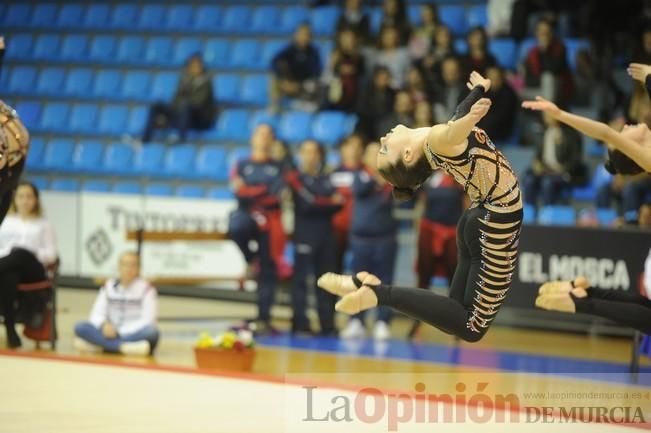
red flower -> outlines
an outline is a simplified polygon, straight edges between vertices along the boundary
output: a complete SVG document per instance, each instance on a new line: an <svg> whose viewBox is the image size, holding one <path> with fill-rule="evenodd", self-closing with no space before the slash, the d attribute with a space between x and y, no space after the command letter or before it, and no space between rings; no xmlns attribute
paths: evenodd
<svg viewBox="0 0 651 433"><path fill-rule="evenodd" d="M244 344L240 341L238 340L236 341L235 341L233 345L233 349L239 352L243 351L245 348Z"/></svg>

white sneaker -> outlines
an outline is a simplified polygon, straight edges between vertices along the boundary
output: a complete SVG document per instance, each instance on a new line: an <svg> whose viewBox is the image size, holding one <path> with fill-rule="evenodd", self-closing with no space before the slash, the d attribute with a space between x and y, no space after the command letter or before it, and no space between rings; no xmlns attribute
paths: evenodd
<svg viewBox="0 0 651 433"><path fill-rule="evenodd" d="M340 333L340 338L345 339L355 339L364 338L366 335L366 331L364 325L361 320L357 319L351 319L346 326Z"/></svg>
<svg viewBox="0 0 651 433"><path fill-rule="evenodd" d="M120 352L125 355L142 356L148 356L150 353L151 347L149 342L145 340L141 340L139 341L122 343L120 346Z"/></svg>
<svg viewBox="0 0 651 433"><path fill-rule="evenodd" d="M96 345L90 343L83 339L78 337L74 337L73 343L73 347L78 351L88 353L99 353L103 349Z"/></svg>
<svg viewBox="0 0 651 433"><path fill-rule="evenodd" d="M386 322L379 320L374 324L373 335L374 340L383 341L390 339L391 335L389 326Z"/></svg>

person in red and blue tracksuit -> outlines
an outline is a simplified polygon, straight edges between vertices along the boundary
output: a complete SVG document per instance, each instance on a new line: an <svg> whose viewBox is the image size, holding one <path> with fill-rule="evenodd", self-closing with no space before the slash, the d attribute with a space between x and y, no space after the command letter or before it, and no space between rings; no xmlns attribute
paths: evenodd
<svg viewBox="0 0 651 433"><path fill-rule="evenodd" d="M293 310L292 333L312 333L306 313L307 281L310 275L317 276L336 270L336 244L332 220L333 214L340 210L344 199L331 183L329 177L323 173L325 154L323 147L317 141L309 140L302 143L299 153L300 171L296 170L286 174L286 181L292 191L294 207L294 274L292 284L292 306ZM331 335L335 333L334 314L335 296L323 290L317 290L313 283L316 295L321 335Z"/></svg>
<svg viewBox="0 0 651 433"><path fill-rule="evenodd" d="M230 182L239 206L229 217L228 235L240 248L249 267L259 267L256 277L258 288L258 326L261 333L274 330L270 324L270 310L273 303L277 281L277 258L273 254L275 242L284 234L281 221L280 196L285 186L281 164L270 159L270 150L273 139L273 130L269 125L261 124L254 130L251 140L251 154L249 158L238 161L231 171ZM251 251L250 241L257 241L257 251Z"/></svg>

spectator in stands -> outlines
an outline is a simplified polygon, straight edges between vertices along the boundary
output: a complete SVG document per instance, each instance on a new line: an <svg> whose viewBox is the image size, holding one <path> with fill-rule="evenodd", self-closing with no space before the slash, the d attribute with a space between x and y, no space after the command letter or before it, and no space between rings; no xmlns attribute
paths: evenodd
<svg viewBox="0 0 651 433"><path fill-rule="evenodd" d="M394 28L397 32L397 45L402 46L406 46L409 40L411 30L411 26L408 19L406 5L404 0L384 0L382 11L383 13L379 31L381 37L386 28Z"/></svg>
<svg viewBox="0 0 651 433"><path fill-rule="evenodd" d="M294 207L294 272L292 284L292 333L312 333L306 313L308 288L313 287L317 300L317 307L322 335L335 335L334 312L336 296L318 289L314 283L319 276L336 270L336 241L333 228L332 218L335 213L340 210L344 200L343 196L337 193L328 176L323 173L325 158L325 149L313 139L302 143L299 150L300 171L293 171L286 176L287 182L292 191ZM311 275L315 278L310 278L310 287L307 281Z"/></svg>
<svg viewBox="0 0 651 433"><path fill-rule="evenodd" d="M343 10L338 20L336 27L337 34L341 33L344 30L350 30L354 32L361 44L366 45L370 43L370 23L369 16L363 11L362 6L363 0L346 0Z"/></svg>
<svg viewBox="0 0 651 433"><path fill-rule="evenodd" d="M651 229L651 202L646 202L640 206L638 214L638 227L645 229Z"/></svg>
<svg viewBox="0 0 651 433"><path fill-rule="evenodd" d="M475 27L467 34L466 39L468 47L468 53L460 59L462 63L465 71L462 75L469 75L472 71L476 71L485 76L487 68L493 66L497 65L496 59L488 50L488 38L485 29L482 27Z"/></svg>
<svg viewBox="0 0 651 433"><path fill-rule="evenodd" d="M185 68L182 74L172 102L168 103L158 102L150 108L145 130L142 138L143 142L151 141L155 128L176 128L178 132L178 137L181 141L185 140L188 129L209 129L214 125L216 111L211 76L207 72L200 54L195 54L190 57L186 63Z"/></svg>
<svg viewBox="0 0 651 433"><path fill-rule="evenodd" d="M573 100L573 104L586 107L592 104L598 104L603 105L599 98L604 98L604 92L608 91L606 83L602 82L598 79L598 73L596 65L589 51L582 49L576 53L575 90ZM604 107L598 107L600 110Z"/></svg>
<svg viewBox="0 0 651 433"><path fill-rule="evenodd" d="M490 89L487 93L487 97L492 100L492 107L489 111L479 123L478 126L486 131L491 138L496 141L502 141L507 140L511 137L519 105L518 97L513 89L505 79L504 72L498 65L487 68L486 77L491 80L491 85Z"/></svg>
<svg viewBox="0 0 651 433"><path fill-rule="evenodd" d="M100 289L91 311L89 321L76 323L74 331L75 335L74 346L78 351L86 352L107 351L105 352L145 356L153 354L159 339L159 332L156 325L157 313L157 291L148 281L140 277L140 258L138 253L129 251L122 254L119 259L118 277L107 280Z"/></svg>
<svg viewBox="0 0 651 433"><path fill-rule="evenodd" d="M280 208L281 194L284 188L282 164L271 159L271 147L274 140L273 128L266 124L261 124L254 129L251 139L251 153L249 157L237 162L230 175L230 184L238 202L238 207L229 217L228 235L239 247L248 265L247 276L251 277L255 276L258 288L258 303L257 331L261 333L275 332L270 323L270 311L273 303L277 281L277 268L281 262L285 237L282 224ZM257 242L257 251L253 251L250 246L251 241Z"/></svg>
<svg viewBox="0 0 651 433"><path fill-rule="evenodd" d="M385 27L380 34L380 41L379 48L373 59L375 65L384 66L391 72L391 85L396 89L402 88L405 82L407 71L410 65L410 59L407 49L403 46L399 46L399 35L397 29L393 27Z"/></svg>
<svg viewBox="0 0 651 433"><path fill-rule="evenodd" d="M643 173L626 182L622 189L622 203L624 214L624 219L627 224L635 224L638 220L640 207L647 201L649 196L651 196L651 174Z"/></svg>
<svg viewBox="0 0 651 433"><path fill-rule="evenodd" d="M531 167L527 172L523 180L524 188L524 199L526 203L536 205L541 194L543 206L557 204L562 197L562 193L572 185L585 181L585 168L582 162L582 137L577 131L556 121L553 117L545 112L542 117L546 128Z"/></svg>
<svg viewBox="0 0 651 433"><path fill-rule="evenodd" d="M442 24L436 27L434 38L434 44L431 48L428 54L424 57L420 63L429 86L431 88L439 87L443 85L441 66L445 58L454 57L458 54L454 48L452 36L449 28Z"/></svg>
<svg viewBox="0 0 651 433"><path fill-rule="evenodd" d="M414 114L413 116L414 106L411 97L407 91L400 91L396 93L394 108L392 111L381 118L378 128L379 137L386 134L397 125L401 124L408 127L412 127L414 122Z"/></svg>
<svg viewBox="0 0 651 433"><path fill-rule="evenodd" d="M511 23L513 7L517 0L488 0L487 5L487 14L488 24L487 28L488 32L492 37L499 36L509 36L511 32Z"/></svg>
<svg viewBox="0 0 651 433"><path fill-rule="evenodd" d="M367 137L372 137L376 138L380 136L378 129L378 122L386 113L391 111L394 105L395 92L391 86L391 75L388 68L382 66L378 66L374 69L372 81L366 87L358 100L357 109L358 120L357 130Z"/></svg>
<svg viewBox="0 0 651 433"><path fill-rule="evenodd" d="M439 122L434 121L432 108L432 104L428 100L423 100L416 103L414 110L414 115L413 128L430 127Z"/></svg>
<svg viewBox="0 0 651 433"><path fill-rule="evenodd" d="M279 163L280 163L283 173L290 171L295 169L295 163L291 148L288 143L282 140L275 138L272 143L271 148L271 159Z"/></svg>
<svg viewBox="0 0 651 433"><path fill-rule="evenodd" d="M292 42L275 56L272 61L273 79L271 85L271 99L273 111L278 111L281 97L299 98L307 102L313 101L316 95L317 85L317 80L321 72L321 63L318 49L312 42L311 27L307 24L302 24L295 31Z"/></svg>
<svg viewBox="0 0 651 433"><path fill-rule="evenodd" d="M411 35L408 46L410 55L413 60L421 60L427 54L430 52L432 42L434 38L436 30L440 23L437 6L433 4L426 4L421 6L420 11L421 22L419 26L415 28Z"/></svg>
<svg viewBox="0 0 651 433"><path fill-rule="evenodd" d="M8 214L0 227L0 305L6 331L7 343L8 348L16 348L21 346L21 341L15 329L15 304L17 297L19 284L36 283L47 280L46 268L56 263L58 256L57 246L53 227L43 215L38 189L32 184L24 181L18 185Z"/></svg>
<svg viewBox="0 0 651 433"><path fill-rule="evenodd" d="M636 48L633 54L632 59L633 63L651 64L651 25L647 25L643 31L641 36L639 45Z"/></svg>
<svg viewBox="0 0 651 433"><path fill-rule="evenodd" d="M349 233L354 203L352 189L353 181L357 172L363 169L362 159L364 152L365 142L363 136L359 134L352 134L342 140L339 146L341 164L330 174L330 181L336 187L339 194L344 197L343 208L333 216L333 222L337 244L337 273L344 272L344 257L348 249L349 239Z"/></svg>
<svg viewBox="0 0 651 433"><path fill-rule="evenodd" d="M325 70L323 79L327 89L327 101L325 105L328 108L346 111L354 111L356 103L360 93L360 88L365 71L365 60L359 48L356 35L351 29L344 29L337 35L337 46L331 55L327 69Z"/></svg>
<svg viewBox="0 0 651 433"><path fill-rule="evenodd" d="M397 250L397 223L393 216L393 206L392 187L381 176L377 171L376 166L377 153L380 147L379 143L374 142L367 146L364 156L365 170L360 171L356 174L353 185L354 204L350 239L353 274L369 268L374 275L382 274L382 281L392 281ZM377 318L373 331L373 337L377 340L385 340L390 337L389 322L392 316L392 311L384 306L377 309ZM363 322L365 316L363 312L351 317L346 327L340 332L340 337L348 339L365 337L365 328Z"/></svg>
<svg viewBox="0 0 651 433"><path fill-rule="evenodd" d="M408 92L413 102L416 103L432 99L432 92L420 69L413 65L408 71L407 78L404 90Z"/></svg>
<svg viewBox="0 0 651 433"><path fill-rule="evenodd" d="M537 45L531 48L524 61L525 91L525 98L532 98L540 94L547 99L557 101L562 104L566 104L570 99L573 93L573 82L571 73L567 61L565 44L555 36L552 23L544 18L537 23L536 34Z"/></svg>
<svg viewBox="0 0 651 433"><path fill-rule="evenodd" d="M467 94L467 90L461 78L461 67L458 59L454 57L448 57L442 63L442 74L443 84L441 88L436 91L436 97L434 109L436 119L447 119L451 118L458 104L462 101L463 97Z"/></svg>

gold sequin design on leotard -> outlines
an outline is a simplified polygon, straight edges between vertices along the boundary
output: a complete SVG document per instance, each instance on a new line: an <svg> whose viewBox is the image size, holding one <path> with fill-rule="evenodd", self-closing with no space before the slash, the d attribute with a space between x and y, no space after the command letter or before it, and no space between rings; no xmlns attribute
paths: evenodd
<svg viewBox="0 0 651 433"><path fill-rule="evenodd" d="M466 150L460 155L451 157L435 154L427 145L425 153L432 167L443 169L462 185L472 201L471 208L482 206L487 210L484 217L480 220L481 266L476 285L473 307L466 324L467 328L479 333L481 328L486 328L494 318L509 289L517 258L517 249L521 225L522 200L518 180L507 159L494 145L484 131L478 128L473 128Z"/></svg>

